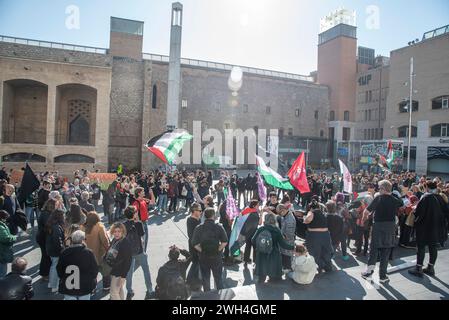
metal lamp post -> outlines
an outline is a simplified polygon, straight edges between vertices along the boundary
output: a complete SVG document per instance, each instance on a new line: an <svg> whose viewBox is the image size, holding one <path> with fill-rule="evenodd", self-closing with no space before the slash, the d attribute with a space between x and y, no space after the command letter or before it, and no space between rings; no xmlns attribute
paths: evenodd
<svg viewBox="0 0 449 320"><path fill-rule="evenodd" d="M407 171L410 172L410 167L411 151L411 147L412 127L412 122L413 102L413 87L414 65L414 61L413 57L411 57L410 62L410 81L409 85L410 87L409 108L409 117L408 138L408 144L407 165Z"/></svg>

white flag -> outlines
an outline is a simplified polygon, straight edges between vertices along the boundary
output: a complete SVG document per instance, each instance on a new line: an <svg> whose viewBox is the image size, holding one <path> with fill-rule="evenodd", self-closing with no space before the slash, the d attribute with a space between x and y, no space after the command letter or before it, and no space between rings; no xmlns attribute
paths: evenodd
<svg viewBox="0 0 449 320"><path fill-rule="evenodd" d="M350 173L348 169L344 163L340 160L339 161L340 169L342 176L343 174L344 187L344 191L350 194L352 193L352 178Z"/></svg>

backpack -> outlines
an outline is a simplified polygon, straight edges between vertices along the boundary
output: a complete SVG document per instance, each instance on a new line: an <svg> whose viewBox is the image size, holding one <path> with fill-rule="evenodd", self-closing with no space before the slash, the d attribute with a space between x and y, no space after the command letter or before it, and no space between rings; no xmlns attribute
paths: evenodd
<svg viewBox="0 0 449 320"><path fill-rule="evenodd" d="M256 251L264 254L271 254L271 253L273 249L273 241L271 233L269 230L263 230L258 236L256 240Z"/></svg>
<svg viewBox="0 0 449 320"><path fill-rule="evenodd" d="M139 236L137 229L134 222L130 222L126 221L125 225L127 229L127 233L126 237L130 243L132 256L136 256L140 254L141 253L142 243L142 237Z"/></svg>
<svg viewBox="0 0 449 320"><path fill-rule="evenodd" d="M162 288L158 287L158 293L159 299L166 300L185 300L189 297L188 289L186 283L181 274L179 268L171 268L167 266L163 266L159 272L161 272L159 276L163 279L162 283Z"/></svg>

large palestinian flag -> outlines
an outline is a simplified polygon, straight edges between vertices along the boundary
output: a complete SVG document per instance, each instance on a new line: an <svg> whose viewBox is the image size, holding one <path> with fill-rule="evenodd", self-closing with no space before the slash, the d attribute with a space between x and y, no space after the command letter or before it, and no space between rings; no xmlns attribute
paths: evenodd
<svg viewBox="0 0 449 320"><path fill-rule="evenodd" d="M285 190L294 190L294 189L289 180L289 179L284 178L275 171L267 166L262 158L256 155L257 164L259 173L263 176L266 183L274 187L279 188Z"/></svg>
<svg viewBox="0 0 449 320"><path fill-rule="evenodd" d="M181 129L177 129L172 131L168 131L149 140L146 146L147 146L148 150L164 162L171 165L181 150L185 142L190 140L194 137L185 130Z"/></svg>

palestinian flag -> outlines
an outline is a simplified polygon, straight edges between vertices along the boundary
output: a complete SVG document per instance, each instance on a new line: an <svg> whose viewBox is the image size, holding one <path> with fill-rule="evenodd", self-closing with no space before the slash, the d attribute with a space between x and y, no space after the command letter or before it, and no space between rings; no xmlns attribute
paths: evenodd
<svg viewBox="0 0 449 320"><path fill-rule="evenodd" d="M394 151L393 149L392 142L393 141L389 140L387 148L387 157L386 162L389 168L391 168L391 166L393 163L395 159Z"/></svg>
<svg viewBox="0 0 449 320"><path fill-rule="evenodd" d="M194 137L185 130L181 129L177 129L172 131L168 131L149 140L146 146L150 152L151 152L165 163L171 165L181 150L185 142L190 140Z"/></svg>
<svg viewBox="0 0 449 320"><path fill-rule="evenodd" d="M267 166L262 158L256 155L256 157L258 168L259 173L263 176L266 183L274 187L279 188L285 190L294 190L294 189L289 180L289 179L284 178L281 176L275 171Z"/></svg>

